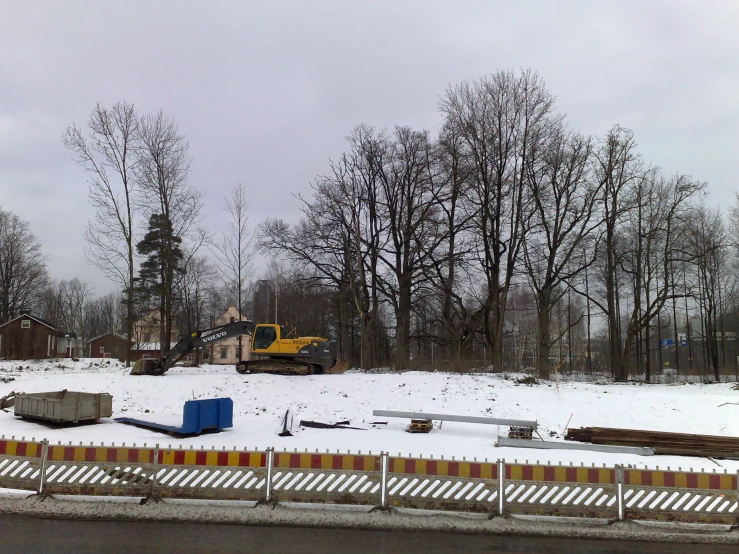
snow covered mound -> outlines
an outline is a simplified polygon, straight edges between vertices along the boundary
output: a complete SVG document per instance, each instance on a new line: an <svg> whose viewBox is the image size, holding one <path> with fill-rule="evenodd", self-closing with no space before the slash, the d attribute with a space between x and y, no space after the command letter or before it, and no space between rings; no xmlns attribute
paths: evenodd
<svg viewBox="0 0 739 554"><path fill-rule="evenodd" d="M695 458L655 457L560 450L545 451L495 447L497 434L507 435L507 427L447 422L429 434L406 434L407 420L372 417L373 409L429 412L517 419L538 420L540 436L546 440L560 440L571 414L570 427L597 426L650 429L664 431L739 436L739 404L739 393L729 384L649 385L524 382L525 375L427 373L370 373L350 372L343 375L308 376L238 375L232 366L176 367L161 377L127 375L129 370L117 361L81 359L33 362L0 362L0 398L11 391L32 393L65 389L87 392L107 392L113 395L113 417L127 416L172 425L181 423L183 403L188 400L230 396L234 402L234 427L218 434L181 439L107 420L95 425L57 428L15 418L12 413L0 412L0 435L89 443L163 444L248 448L273 446L286 449L377 452L384 450L394 454L498 459L496 458L560 462L653 465L719 469L713 461ZM299 428L301 419L325 422L350 421L355 430ZM283 418L288 408L294 437L278 437ZM739 469L738 462L718 461L723 468ZM386 421L388 425L372 425L377 421Z"/></svg>

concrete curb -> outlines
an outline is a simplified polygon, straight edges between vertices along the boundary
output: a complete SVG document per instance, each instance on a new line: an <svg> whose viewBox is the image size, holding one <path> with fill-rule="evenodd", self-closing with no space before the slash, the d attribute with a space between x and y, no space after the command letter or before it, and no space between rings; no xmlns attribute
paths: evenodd
<svg viewBox="0 0 739 554"><path fill-rule="evenodd" d="M25 498L0 498L0 514L15 514L42 518L183 523L187 522L235 525L305 527L398 531L444 531L458 533L519 535L523 536L630 540L658 542L718 544L739 544L739 532L725 525L695 524L661 524L638 522L612 522L586 519L520 516L496 517L492 519L476 514L449 514L419 510L396 510L391 513L378 511L370 512L370 508L352 509L285 504L276 507L251 503L187 502L161 501L140 506L138 498L126 501L87 500L32 496Z"/></svg>

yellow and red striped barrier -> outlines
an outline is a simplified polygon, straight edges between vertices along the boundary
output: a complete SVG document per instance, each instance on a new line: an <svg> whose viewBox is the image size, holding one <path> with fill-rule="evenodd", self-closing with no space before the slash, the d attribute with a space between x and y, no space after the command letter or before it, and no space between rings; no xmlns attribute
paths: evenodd
<svg viewBox="0 0 739 554"><path fill-rule="evenodd" d="M243 467L262 468L267 466L267 452L196 450L168 449L166 450L160 450L158 454L158 464L163 465L186 466L194 465L199 466L230 467Z"/></svg>
<svg viewBox="0 0 739 554"><path fill-rule="evenodd" d="M736 473L727 473L611 467L546 465L499 461L410 457L379 455L283 452L268 450L218 450L125 446L55 444L0 436L0 486L56 494L123 495L275 501L326 502L504 513L566 515L589 517L625 517L739 524L739 487ZM640 505L643 498L668 490L648 505ZM682 491L677 497L669 491Z"/></svg>
<svg viewBox="0 0 739 554"><path fill-rule="evenodd" d="M584 484L598 484L607 485L616 483L616 470L611 468L561 466L515 464L505 464L505 480Z"/></svg>
<svg viewBox="0 0 739 554"><path fill-rule="evenodd" d="M77 446L57 444L48 446L47 460L54 462L81 462L153 464L156 451L154 448L136 447ZM158 451L157 464L164 465L226 466L233 467L266 467L266 452L188 450L182 449L164 449ZM41 444L16 441L0 441L0 455L41 456Z"/></svg>
<svg viewBox="0 0 739 554"><path fill-rule="evenodd" d="M498 465L494 463L431 459L395 457L389 457L389 472L393 473L417 475L452 477L464 477L486 479L498 479Z"/></svg>
<svg viewBox="0 0 739 554"><path fill-rule="evenodd" d="M43 462L44 442L28 441L24 439L18 440L14 438L6 439L3 435L0 439L0 487L14 489L38 491L40 483L41 467Z"/></svg>
<svg viewBox="0 0 739 554"><path fill-rule="evenodd" d="M22 440L8 439L0 439L0 455L36 458L41 458L43 443Z"/></svg>
<svg viewBox="0 0 739 554"><path fill-rule="evenodd" d="M274 457L274 467L282 469L325 469L355 471L380 471L380 457L371 455L361 455L294 453L283 452L281 453L275 452Z"/></svg>
<svg viewBox="0 0 739 554"><path fill-rule="evenodd" d="M153 462L154 456L154 449L150 448L124 447L84 446L80 446L62 445L58 444L48 446L47 460L51 462L83 462L118 463L149 464Z"/></svg>
<svg viewBox="0 0 739 554"><path fill-rule="evenodd" d="M733 474L682 472L651 470L626 469L624 473L624 484L631 486L642 486L692 489L737 491L737 475Z"/></svg>

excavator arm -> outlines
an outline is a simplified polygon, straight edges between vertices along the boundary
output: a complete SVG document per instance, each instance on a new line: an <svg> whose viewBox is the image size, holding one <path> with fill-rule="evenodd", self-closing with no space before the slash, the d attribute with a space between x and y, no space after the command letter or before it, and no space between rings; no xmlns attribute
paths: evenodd
<svg viewBox="0 0 739 554"><path fill-rule="evenodd" d="M183 338L161 359L150 359L140 360L135 363L130 373L132 375L162 375L184 357L196 349L223 340L245 334L252 334L255 324L250 321L234 321L224 325L191 333Z"/></svg>

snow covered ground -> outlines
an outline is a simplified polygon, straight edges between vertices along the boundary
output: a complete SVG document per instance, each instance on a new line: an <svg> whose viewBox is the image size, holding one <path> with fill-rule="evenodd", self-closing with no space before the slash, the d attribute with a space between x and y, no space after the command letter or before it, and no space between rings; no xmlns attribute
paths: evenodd
<svg viewBox="0 0 739 554"><path fill-rule="evenodd" d="M447 422L429 434L406 434L407 420L372 417L373 408L537 420L542 438L558 441L571 414L570 427L602 426L739 436L739 405L723 403L739 402L739 393L730 384L642 385L635 384L545 383L529 386L516 383L512 377L498 374L398 373L347 373L343 375L308 376L238 375L232 366L204 366L197 368L174 368L163 377L133 376L118 362L85 359L32 362L0 362L0 398L11 391L32 393L65 389L88 392L107 392L113 395L113 418L123 416L179 425L185 400L230 396L234 402L234 427L219 433L181 439L105 419L95 425L55 428L14 417L12 413L0 411L0 435L79 443L174 445L187 447L266 448L351 452L388 451L392 454L498 459L560 463L611 464L737 471L739 462L698 458L658 456L654 457L566 450L539 450L495 447L497 434L507 435L507 427ZM328 423L345 420L365 430L299 428L299 420L315 420ZM293 416L293 437L276 436L287 408ZM387 425L371 426L375 420L388 421Z"/></svg>

